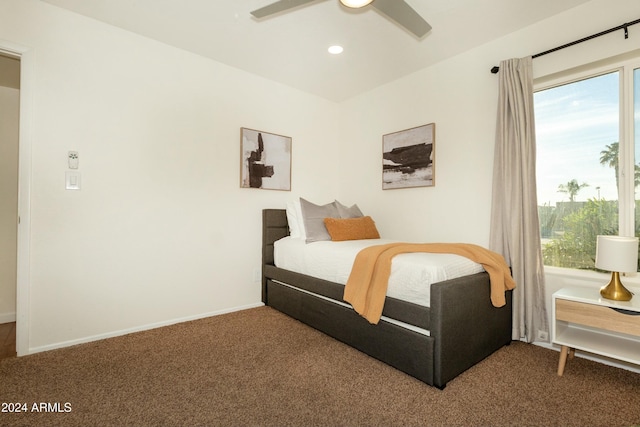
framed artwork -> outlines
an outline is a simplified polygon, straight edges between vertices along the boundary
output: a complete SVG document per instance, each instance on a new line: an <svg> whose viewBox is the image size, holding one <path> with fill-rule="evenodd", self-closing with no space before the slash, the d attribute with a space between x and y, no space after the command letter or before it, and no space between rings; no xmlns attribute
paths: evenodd
<svg viewBox="0 0 640 427"><path fill-rule="evenodd" d="M382 186L383 190L390 189L433 186L435 175L434 151L435 147L435 122L413 128L389 134L383 136L383 168L382 172L383 180Z"/></svg>
<svg viewBox="0 0 640 427"><path fill-rule="evenodd" d="M252 188L291 191L291 154L292 138L246 128L241 128L241 188Z"/></svg>

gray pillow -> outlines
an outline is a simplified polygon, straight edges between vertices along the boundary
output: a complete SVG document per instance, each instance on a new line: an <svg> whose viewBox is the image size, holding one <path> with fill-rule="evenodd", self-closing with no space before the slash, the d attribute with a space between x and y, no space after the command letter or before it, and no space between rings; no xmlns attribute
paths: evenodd
<svg viewBox="0 0 640 427"><path fill-rule="evenodd" d="M338 200L334 201L337 208L340 218L356 218L363 217L364 215L356 204L350 207L341 204Z"/></svg>
<svg viewBox="0 0 640 427"><path fill-rule="evenodd" d="M332 240L324 224L324 218L330 217L333 218L340 218L335 202L320 206L321 205L316 205L300 197L300 202L303 221L306 233L306 243L316 242L314 241Z"/></svg>

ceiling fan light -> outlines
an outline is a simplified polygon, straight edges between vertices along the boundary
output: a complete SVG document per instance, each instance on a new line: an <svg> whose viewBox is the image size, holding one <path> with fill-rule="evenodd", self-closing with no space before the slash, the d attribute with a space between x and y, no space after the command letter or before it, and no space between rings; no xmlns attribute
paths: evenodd
<svg viewBox="0 0 640 427"><path fill-rule="evenodd" d="M374 0L340 0L341 3L345 6L351 8L360 8L365 6L371 3Z"/></svg>

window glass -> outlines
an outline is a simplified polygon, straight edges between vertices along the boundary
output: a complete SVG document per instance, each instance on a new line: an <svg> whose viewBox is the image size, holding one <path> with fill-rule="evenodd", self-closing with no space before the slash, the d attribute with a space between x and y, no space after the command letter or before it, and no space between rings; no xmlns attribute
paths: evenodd
<svg viewBox="0 0 640 427"><path fill-rule="evenodd" d="M620 111L619 87L620 72L614 72L538 91L534 95L537 149L537 193L544 265L582 269L594 269L597 234L618 234L618 210L619 188L618 182Z"/></svg>

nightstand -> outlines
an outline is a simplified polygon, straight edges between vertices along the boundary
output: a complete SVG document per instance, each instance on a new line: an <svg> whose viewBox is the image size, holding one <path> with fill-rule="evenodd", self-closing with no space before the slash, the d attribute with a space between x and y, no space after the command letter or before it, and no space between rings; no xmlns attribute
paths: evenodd
<svg viewBox="0 0 640 427"><path fill-rule="evenodd" d="M640 289L625 286L636 295L629 301L615 301L602 298L597 288L568 287L555 292L552 299L552 342L561 345L561 351L558 369L559 377L563 374L567 359L573 356L573 352L577 349L615 359L640 365Z"/></svg>

